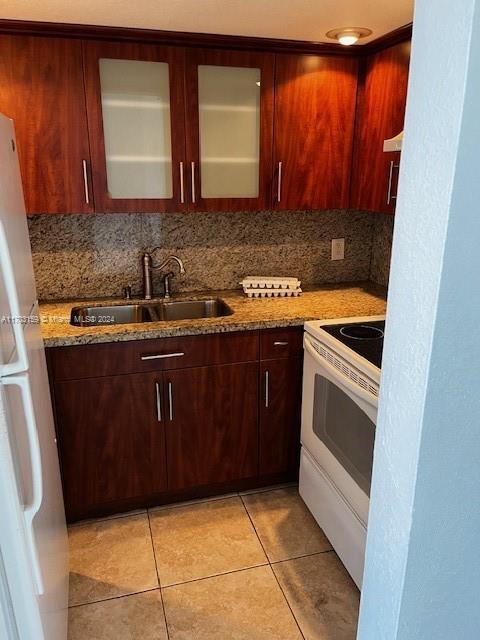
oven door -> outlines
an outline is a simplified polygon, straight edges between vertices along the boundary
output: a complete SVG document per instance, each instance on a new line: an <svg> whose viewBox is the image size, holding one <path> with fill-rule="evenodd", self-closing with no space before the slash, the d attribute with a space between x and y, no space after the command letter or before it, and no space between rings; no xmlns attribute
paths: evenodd
<svg viewBox="0 0 480 640"><path fill-rule="evenodd" d="M305 354L304 365L301 438L302 444L363 523L367 523L378 400L376 396L361 387L317 352L315 348L316 341L306 333L304 339Z"/></svg>

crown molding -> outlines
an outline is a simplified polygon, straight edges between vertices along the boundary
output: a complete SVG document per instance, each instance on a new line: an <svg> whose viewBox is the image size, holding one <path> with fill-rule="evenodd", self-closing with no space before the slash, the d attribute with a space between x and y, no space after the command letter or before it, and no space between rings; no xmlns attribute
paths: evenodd
<svg viewBox="0 0 480 640"><path fill-rule="evenodd" d="M366 44L346 47L341 44L281 39L167 31L105 26L59 23L0 19L0 34L9 34L103 40L132 41L164 45L264 51L279 53L297 53L352 56L367 55L409 39L412 34L412 24L405 25Z"/></svg>

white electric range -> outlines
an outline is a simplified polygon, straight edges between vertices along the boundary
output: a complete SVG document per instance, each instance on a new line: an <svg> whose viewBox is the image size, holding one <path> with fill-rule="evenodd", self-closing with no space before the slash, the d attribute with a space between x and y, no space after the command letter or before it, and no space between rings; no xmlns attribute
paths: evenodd
<svg viewBox="0 0 480 640"><path fill-rule="evenodd" d="M385 320L383 316L338 319L329 321L310 321L305 324L304 343L304 364L301 435L300 494L359 588L362 583L373 457Z"/></svg>

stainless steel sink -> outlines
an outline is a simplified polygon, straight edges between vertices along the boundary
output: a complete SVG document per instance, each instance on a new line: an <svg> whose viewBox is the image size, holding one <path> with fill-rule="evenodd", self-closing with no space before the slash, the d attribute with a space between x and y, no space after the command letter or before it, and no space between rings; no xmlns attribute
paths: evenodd
<svg viewBox="0 0 480 640"><path fill-rule="evenodd" d="M75 326L103 326L133 323L142 323L218 317L231 315L233 312L225 302L218 298L212 299L170 301L151 303L140 303L120 305L83 307L76 307L72 309L70 323Z"/></svg>

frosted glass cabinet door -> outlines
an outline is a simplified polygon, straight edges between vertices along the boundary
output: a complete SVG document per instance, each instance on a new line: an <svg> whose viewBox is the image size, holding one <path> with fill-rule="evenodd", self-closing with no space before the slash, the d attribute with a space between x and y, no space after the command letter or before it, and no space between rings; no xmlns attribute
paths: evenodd
<svg viewBox="0 0 480 640"><path fill-rule="evenodd" d="M199 65L198 70L199 115L201 182L201 198L258 198L259 190L260 109L261 72L259 68L230 67L207 65Z"/></svg>
<svg viewBox="0 0 480 640"><path fill-rule="evenodd" d="M95 196L99 211L152 212L182 209L185 199L184 183L185 149L183 76L184 72L183 53L181 49L125 43L106 43L84 42L84 48L87 107Z"/></svg>
<svg viewBox="0 0 480 640"><path fill-rule="evenodd" d="M197 210L223 210L256 209L268 206L270 195L272 116L273 55L267 54L253 54L241 52L207 51L188 52L187 77L187 95L192 96L187 117L191 198L191 207Z"/></svg>
<svg viewBox="0 0 480 640"><path fill-rule="evenodd" d="M107 189L111 198L141 199L150 198L156 199L173 198L172 176L171 122L170 107L169 70L168 63L160 62L101 58L99 62L100 82L107 175Z"/></svg>

